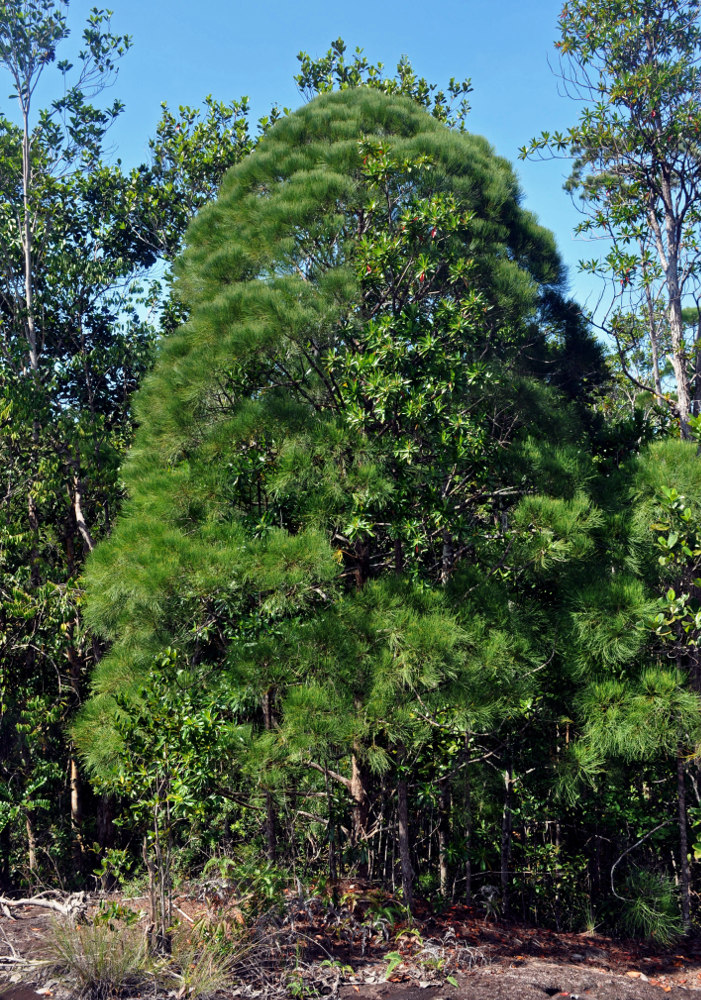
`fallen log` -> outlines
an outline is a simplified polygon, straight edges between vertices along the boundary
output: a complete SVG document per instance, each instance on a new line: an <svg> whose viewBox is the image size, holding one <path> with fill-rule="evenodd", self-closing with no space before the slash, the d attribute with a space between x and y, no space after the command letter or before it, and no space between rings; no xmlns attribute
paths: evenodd
<svg viewBox="0 0 701 1000"><path fill-rule="evenodd" d="M15 899L0 895L0 910L6 917L13 918L12 909L27 906L32 906L51 910L72 919L82 916L86 912L89 902L89 895L84 891L68 894L60 894L52 891L30 897Z"/></svg>

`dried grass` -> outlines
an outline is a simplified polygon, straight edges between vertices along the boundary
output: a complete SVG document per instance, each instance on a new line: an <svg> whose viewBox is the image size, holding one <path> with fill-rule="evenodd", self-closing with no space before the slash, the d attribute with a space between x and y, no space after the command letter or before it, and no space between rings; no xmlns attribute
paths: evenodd
<svg viewBox="0 0 701 1000"><path fill-rule="evenodd" d="M137 926L110 926L106 924L78 924L57 920L51 926L47 946L49 961L55 974L69 986L71 991L85 1000L107 1000L127 990L139 990L153 980L155 970L143 930Z"/></svg>

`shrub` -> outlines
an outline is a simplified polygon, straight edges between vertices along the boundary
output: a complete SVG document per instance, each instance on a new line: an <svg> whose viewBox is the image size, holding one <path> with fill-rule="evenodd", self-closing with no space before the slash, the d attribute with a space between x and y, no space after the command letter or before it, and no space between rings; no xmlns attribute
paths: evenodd
<svg viewBox="0 0 701 1000"><path fill-rule="evenodd" d="M192 928L181 927L172 936L172 958L163 968L161 976L164 985L178 995L199 1000L203 1000L225 990L231 983L234 973L234 957L222 951L217 940L210 940Z"/></svg>
<svg viewBox="0 0 701 1000"><path fill-rule="evenodd" d="M620 922L622 929L633 936L651 939L663 946L671 944L682 935L682 931L677 890L672 880L667 876L639 869L629 876L625 884L626 893L630 898L625 901Z"/></svg>

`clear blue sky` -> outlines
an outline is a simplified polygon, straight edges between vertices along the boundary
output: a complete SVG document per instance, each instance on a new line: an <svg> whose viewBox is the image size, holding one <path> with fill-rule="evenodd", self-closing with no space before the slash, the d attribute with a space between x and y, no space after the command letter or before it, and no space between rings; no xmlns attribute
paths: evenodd
<svg viewBox="0 0 701 1000"><path fill-rule="evenodd" d="M226 101L246 94L251 99L254 116L264 115L273 102L295 108L302 102L292 79L298 68L296 56L302 48L314 56L324 53L333 39L342 36L351 50L359 44L371 62L382 61L392 70L403 53L409 57L416 71L432 82L445 83L451 77L472 77L470 130L486 136L498 153L515 163L527 205L544 225L554 231L570 274L572 292L582 303L594 287L577 276L577 259L593 256L593 249L571 237L578 215L561 185L568 170L567 162L517 163L517 149L542 130L562 128L574 123L579 106L558 93L558 82L548 63L557 68L555 48L560 0L366 0L342 3L313 0L261 0L257 3L221 0L104 0L113 11L113 30L133 36L133 46L124 59L113 93L126 103L126 111L112 134L118 153L127 165L143 160L160 112L160 103L199 105L207 93ZM77 36L87 13L99 0L70 0L69 19Z"/></svg>

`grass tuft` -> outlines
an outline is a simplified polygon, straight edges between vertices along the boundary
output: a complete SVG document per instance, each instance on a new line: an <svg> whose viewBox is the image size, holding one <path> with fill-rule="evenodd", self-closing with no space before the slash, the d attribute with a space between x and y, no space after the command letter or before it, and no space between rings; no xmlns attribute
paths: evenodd
<svg viewBox="0 0 701 1000"><path fill-rule="evenodd" d="M50 961L57 976L66 982L72 993L86 1000L108 1000L127 990L137 990L153 979L154 969L143 930L136 926L93 924L76 925L66 921L54 921L49 935L48 946Z"/></svg>

